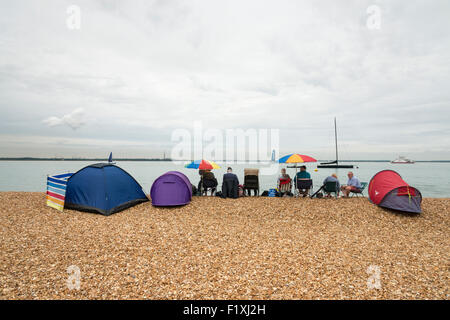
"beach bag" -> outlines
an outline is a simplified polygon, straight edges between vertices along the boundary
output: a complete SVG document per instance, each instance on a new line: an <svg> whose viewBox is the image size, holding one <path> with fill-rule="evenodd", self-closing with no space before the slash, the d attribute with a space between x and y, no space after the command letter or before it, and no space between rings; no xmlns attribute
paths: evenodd
<svg viewBox="0 0 450 320"><path fill-rule="evenodd" d="M266 197L268 196L269 192L266 190L262 192L261 196Z"/></svg>
<svg viewBox="0 0 450 320"><path fill-rule="evenodd" d="M243 185L239 185L238 188L238 197L244 197L245 195Z"/></svg>

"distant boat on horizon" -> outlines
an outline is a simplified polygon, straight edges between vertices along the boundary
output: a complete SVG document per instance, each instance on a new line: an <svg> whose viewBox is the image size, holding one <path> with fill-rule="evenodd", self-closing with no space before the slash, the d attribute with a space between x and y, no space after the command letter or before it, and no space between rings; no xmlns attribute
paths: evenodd
<svg viewBox="0 0 450 320"><path fill-rule="evenodd" d="M324 163L320 163L317 167L318 168L354 168L354 165L340 165L338 159L338 149L337 136L337 132L336 117L334 118L335 136L335 144L336 160L334 161Z"/></svg>
<svg viewBox="0 0 450 320"><path fill-rule="evenodd" d="M416 162L403 156L400 156L396 159L391 161L392 164L413 164Z"/></svg>

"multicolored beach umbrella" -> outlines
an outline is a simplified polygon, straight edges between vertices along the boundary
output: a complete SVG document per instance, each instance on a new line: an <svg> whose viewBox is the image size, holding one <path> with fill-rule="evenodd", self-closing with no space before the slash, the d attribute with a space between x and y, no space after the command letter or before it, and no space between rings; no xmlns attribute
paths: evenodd
<svg viewBox="0 0 450 320"><path fill-rule="evenodd" d="M212 161L205 160L201 159L203 160L199 160L193 161L185 166L185 168L193 169L206 170L218 169L221 167Z"/></svg>
<svg viewBox="0 0 450 320"><path fill-rule="evenodd" d="M317 162L317 160L311 157L306 155L294 154L289 154L279 159L278 163L300 163L313 162Z"/></svg>
<svg viewBox="0 0 450 320"><path fill-rule="evenodd" d="M61 174L47 177L47 191L46 193L47 205L60 211L63 211L64 207L66 190L67 185L67 181L74 173L67 173L65 174Z"/></svg>

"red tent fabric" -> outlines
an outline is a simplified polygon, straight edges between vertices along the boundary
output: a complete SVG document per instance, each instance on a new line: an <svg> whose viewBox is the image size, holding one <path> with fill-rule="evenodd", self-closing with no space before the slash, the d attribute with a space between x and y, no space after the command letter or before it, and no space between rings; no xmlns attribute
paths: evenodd
<svg viewBox="0 0 450 320"><path fill-rule="evenodd" d="M384 170L377 173L371 180L369 184L368 190L369 196L373 203L378 205L384 198L388 193L394 189L404 187L410 187L401 177L398 173L392 170Z"/></svg>
<svg viewBox="0 0 450 320"><path fill-rule="evenodd" d="M377 173L370 181L368 190L369 198L371 202L382 207L399 211L414 213L421 213L421 207L422 197L420 191L406 183L397 172L390 170L384 170Z"/></svg>

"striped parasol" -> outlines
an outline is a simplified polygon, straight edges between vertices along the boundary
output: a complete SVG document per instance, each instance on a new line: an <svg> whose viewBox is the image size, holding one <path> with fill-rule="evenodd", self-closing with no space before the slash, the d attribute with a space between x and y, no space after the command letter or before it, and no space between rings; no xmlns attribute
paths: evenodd
<svg viewBox="0 0 450 320"><path fill-rule="evenodd" d="M306 155L296 154L289 154L279 159L278 163L300 163L313 162L317 162L317 160L311 157Z"/></svg>
<svg viewBox="0 0 450 320"><path fill-rule="evenodd" d="M193 161L185 166L185 168L192 169L207 170L218 169L221 167L212 161L205 160L201 159L203 160L199 160Z"/></svg>
<svg viewBox="0 0 450 320"><path fill-rule="evenodd" d="M295 185L295 193L297 197L298 195L297 181L297 172L298 168L297 163L316 162L317 162L317 160L311 157L306 155L296 154L289 154L279 159L278 163L285 163L289 164L290 163L295 165L287 168L295 168L296 170L294 181Z"/></svg>

